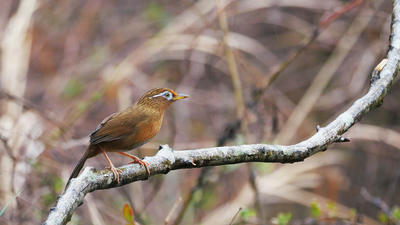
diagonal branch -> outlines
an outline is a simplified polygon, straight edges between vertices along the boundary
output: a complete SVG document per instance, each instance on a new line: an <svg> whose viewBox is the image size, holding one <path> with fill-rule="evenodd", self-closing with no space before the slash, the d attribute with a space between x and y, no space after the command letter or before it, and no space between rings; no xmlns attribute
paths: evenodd
<svg viewBox="0 0 400 225"><path fill-rule="evenodd" d="M354 102L353 105L325 127L321 127L318 132L308 139L297 144L288 146L259 144L235 146L218 147L189 150L175 151L166 145L161 146L159 151L154 157L146 157L145 161L149 163L149 168L152 175L161 174L165 174L172 170L250 162L270 162L291 163L301 161L318 152L326 150L329 145L340 140L342 134L346 132L351 126L362 118L366 113L382 104L383 100L396 76L399 67L400 53L400 0L395 0L394 3L390 43L387 55L387 63L384 68L378 67L373 71L374 79L369 90L365 95ZM72 180L69 186L58 200L56 206L51 209L48 217L44 224L66 224L70 219L77 207L82 204L86 194L101 189L107 189L131 183L140 180L148 179L146 174L146 170L138 165L127 165L120 168L123 172L120 177L120 184L118 185L113 179L113 174L108 170L97 170L88 166L80 176Z"/></svg>

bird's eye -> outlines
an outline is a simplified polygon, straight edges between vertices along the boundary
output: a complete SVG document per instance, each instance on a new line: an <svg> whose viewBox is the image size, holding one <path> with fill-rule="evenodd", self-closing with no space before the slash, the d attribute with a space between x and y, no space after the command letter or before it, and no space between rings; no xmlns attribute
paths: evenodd
<svg viewBox="0 0 400 225"><path fill-rule="evenodd" d="M173 96L172 95L170 92L166 91L165 93L164 91L164 98L168 99L166 100L171 100Z"/></svg>

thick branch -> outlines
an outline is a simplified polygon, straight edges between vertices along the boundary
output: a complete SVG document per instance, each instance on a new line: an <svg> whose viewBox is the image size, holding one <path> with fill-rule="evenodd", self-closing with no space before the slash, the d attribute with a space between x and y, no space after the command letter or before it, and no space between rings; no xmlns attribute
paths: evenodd
<svg viewBox="0 0 400 225"><path fill-rule="evenodd" d="M367 94L354 102L354 104L325 127L319 128L318 132L308 139L297 144L288 146L259 144L249 145L207 148L192 150L175 151L166 145L161 146L159 151L154 157L146 157L145 161L149 163L149 168L152 175L161 174L165 174L172 170L180 169L231 164L247 162L270 162L291 163L304 160L306 158L318 152L326 150L327 146L335 142L340 142L341 136L345 132L364 115L372 109L381 105L384 97L385 96L397 74L400 56L400 22L399 24L400 9L399 0L395 0L394 4L391 35L389 49L387 56L387 65L382 69L378 68L373 71L374 79ZM117 186L131 183L140 180L148 179L145 169L138 165L127 165L119 168L124 172L121 176L119 185L114 181L112 173L108 170L97 170L93 168L87 167L80 176L72 180L68 188L60 197L56 206L51 209L45 224L66 224L76 209L83 201L86 194L95 190L112 188Z"/></svg>

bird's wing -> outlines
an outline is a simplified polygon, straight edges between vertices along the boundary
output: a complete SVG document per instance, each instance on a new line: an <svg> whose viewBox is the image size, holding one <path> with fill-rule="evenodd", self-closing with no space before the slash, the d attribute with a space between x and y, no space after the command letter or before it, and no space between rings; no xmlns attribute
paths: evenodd
<svg viewBox="0 0 400 225"><path fill-rule="evenodd" d="M118 140L128 136L134 132L136 125L144 119L142 114L134 113L128 111L124 111L119 113L114 113L104 119L90 135L90 144L96 144Z"/></svg>

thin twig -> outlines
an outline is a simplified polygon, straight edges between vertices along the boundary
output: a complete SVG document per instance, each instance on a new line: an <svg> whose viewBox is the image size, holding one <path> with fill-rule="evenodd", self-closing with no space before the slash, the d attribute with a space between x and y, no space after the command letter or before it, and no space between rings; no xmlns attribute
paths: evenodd
<svg viewBox="0 0 400 225"><path fill-rule="evenodd" d="M227 63L233 86L236 105L236 114L238 118L242 118L245 112L245 108L240 78L238 69L234 53L231 47L227 44L228 40L229 28L227 20L225 11L222 4L221 0L216 0L217 11L218 15L218 19L220 27L223 32L222 44L224 50Z"/></svg>
<svg viewBox="0 0 400 225"><path fill-rule="evenodd" d="M7 138L3 136L0 133L0 140L3 144L5 151L12 160L15 161L17 160L17 157L15 156L14 155L11 148L10 147L8 143L8 142Z"/></svg>
<svg viewBox="0 0 400 225"><path fill-rule="evenodd" d="M312 109L313 107L335 73L358 39L362 32L367 26L370 20L374 17L374 13L370 13L368 16L359 15L350 26L347 31L343 34L336 47L326 62L322 67L294 110L289 117L287 121L282 128L281 131L276 138L276 143L280 143L285 144L289 142L296 133L301 124Z"/></svg>
<svg viewBox="0 0 400 225"><path fill-rule="evenodd" d="M180 224L189 206L192 201L194 196L197 191L202 189L205 185L207 183L206 179L212 170L212 167L204 167L206 168L202 168L199 176L198 176L196 184L191 190L186 197L183 203L181 210L179 211L177 216L173 224L171 225L176 225Z"/></svg>
<svg viewBox="0 0 400 225"><path fill-rule="evenodd" d="M322 27L325 27L329 25L331 22L335 20L342 15L347 12L354 8L364 2L362 1L364 0L355 0L353 1L348 3L339 9L334 12L335 13L330 13L329 15L325 16L323 16L323 18L320 23L321 28Z"/></svg>
<svg viewBox="0 0 400 225"><path fill-rule="evenodd" d="M276 80L279 75L295 60L300 56L302 52L308 48L317 38L323 29L324 29L330 24L342 15L359 4L356 4L349 7L346 5L337 12L332 13L325 17L321 18L319 25L315 28L313 32L303 43L300 47L289 55L286 60L285 60L278 65L274 66L266 77L266 78L262 83L261 87L256 89L253 93L254 102L256 103L257 103L267 89L274 80ZM254 103L250 105L254 107ZM362 0L354 0L357 1L364 1Z"/></svg>
<svg viewBox="0 0 400 225"><path fill-rule="evenodd" d="M180 197L178 197L177 201L176 201L171 209L167 215L164 221L164 225L168 225L170 221L173 214L173 212L174 214L177 208L180 204L182 202L182 198Z"/></svg>
<svg viewBox="0 0 400 225"><path fill-rule="evenodd" d="M252 96L253 97L250 102L245 104L251 109L255 108L257 104L268 89L268 88L272 83L274 81L282 74L282 72L286 70L290 64L294 62L301 54L305 50L315 41L323 29L327 27L331 23L339 17L335 17L334 19L330 19L327 22L326 19L322 18L319 27L314 28L313 33L309 37L304 40L303 44L291 53L286 59L276 66L272 67L265 79L260 82L260 87L254 89ZM228 126L234 124L242 122L238 120L228 124ZM252 72L256 72L261 75L263 73L257 70ZM348 11L344 11L341 15ZM321 24L325 24L322 28ZM245 60L243 57L241 60ZM250 63L247 60L246 63Z"/></svg>
<svg viewBox="0 0 400 225"><path fill-rule="evenodd" d="M4 90L0 90L0 98L6 98L13 101L17 102L23 105L24 108L30 110L34 111L40 116L57 127L61 128L65 125L62 122L55 118L51 115L42 111L39 106L38 106L32 102L24 98L16 96L12 94L7 92Z"/></svg>
<svg viewBox="0 0 400 225"><path fill-rule="evenodd" d="M232 225L241 211L242 209L243 208L239 208L238 210L234 215L232 219L229 224L230 225Z"/></svg>
<svg viewBox="0 0 400 225"><path fill-rule="evenodd" d="M232 48L227 44L227 40L229 31L229 27L225 10L221 7L221 0L216 0L218 12L219 25L223 32L223 39L222 41L225 52L225 55L231 77L232 82L233 86L236 105L236 116L238 121L241 121L241 132L244 137L246 144L248 141L248 134L247 130L248 124L246 115L246 106L243 99L244 99L243 95L242 86L236 61ZM252 185L251 186L256 195L256 199L255 203L257 211L257 215L263 220L263 212L261 202L259 198L259 190L257 189L255 177L256 177L256 173L252 164L248 164L249 180Z"/></svg>
<svg viewBox="0 0 400 225"><path fill-rule="evenodd" d="M384 202L381 198L372 196L367 190L365 187L363 187L360 192L361 196L368 202L372 204L378 208L390 218L391 218L391 214L389 206Z"/></svg>

